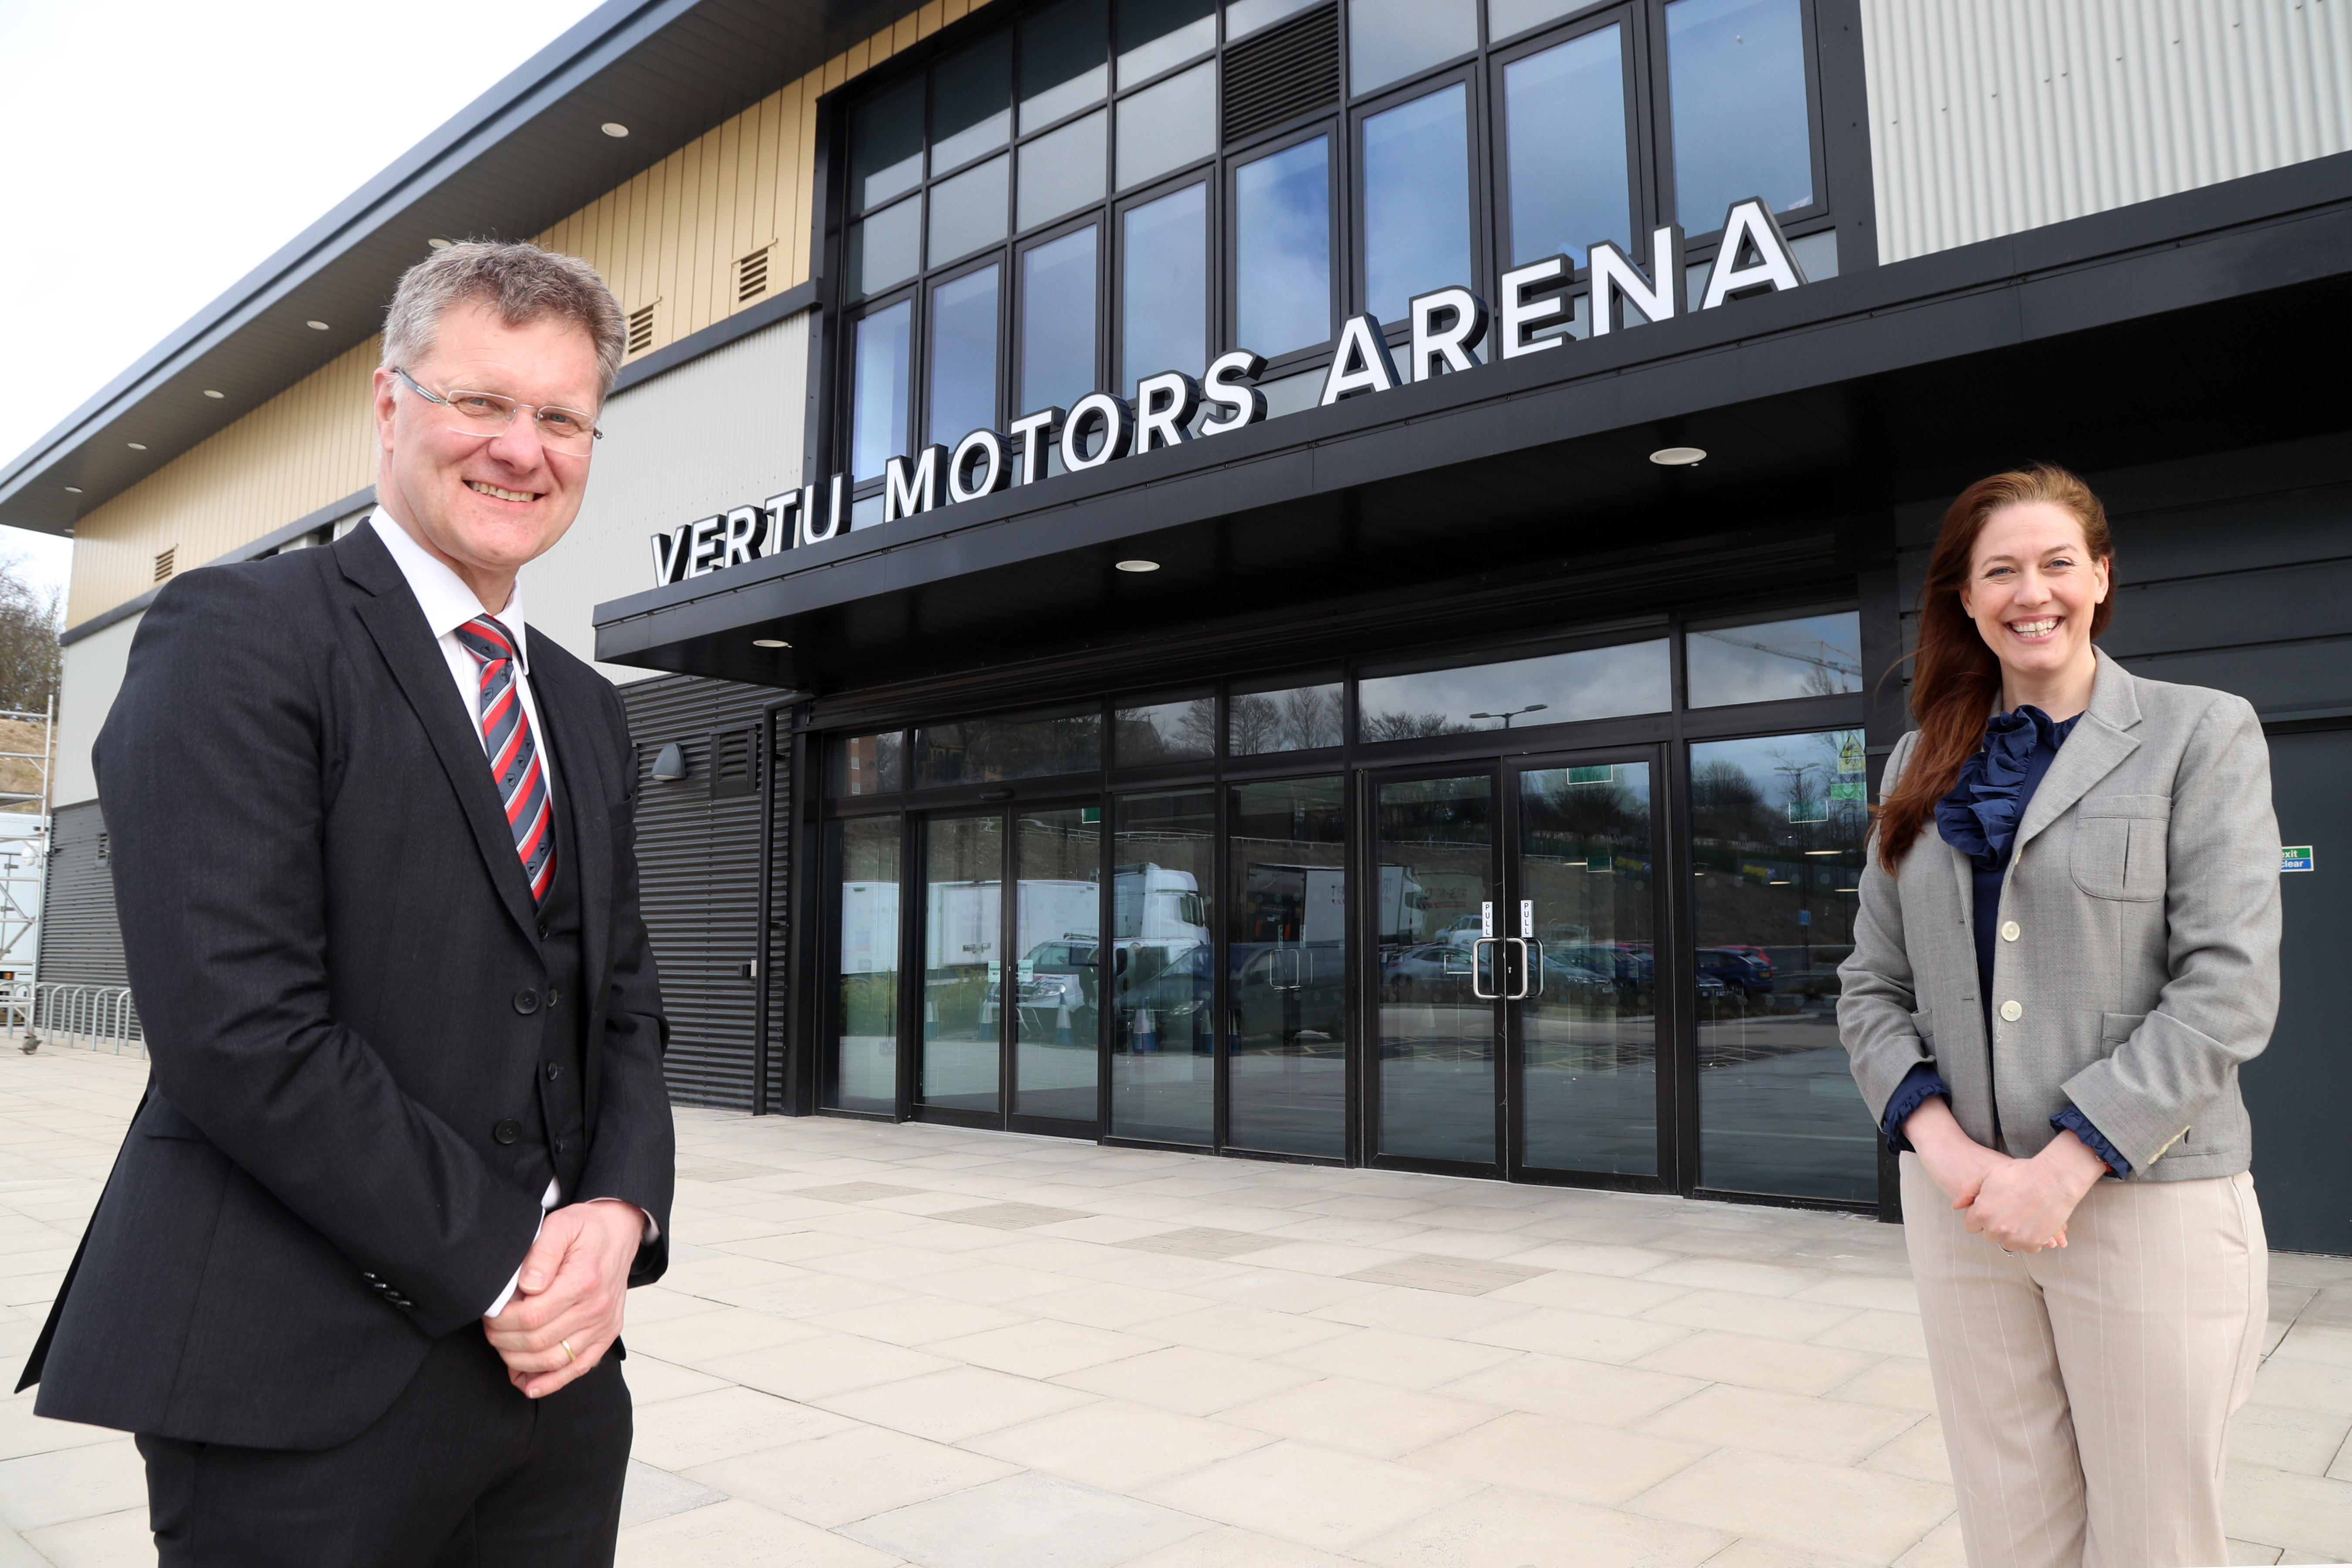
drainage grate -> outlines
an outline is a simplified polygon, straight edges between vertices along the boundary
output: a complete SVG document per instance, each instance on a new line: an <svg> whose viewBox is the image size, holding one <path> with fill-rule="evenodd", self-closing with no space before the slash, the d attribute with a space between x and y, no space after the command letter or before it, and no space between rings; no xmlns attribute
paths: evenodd
<svg viewBox="0 0 2352 1568"><path fill-rule="evenodd" d="M653 340L654 304L649 303L629 313L627 330L627 353L631 354L641 353L651 347Z"/></svg>
<svg viewBox="0 0 2352 1568"><path fill-rule="evenodd" d="M1306 115L1335 107L1341 97L1337 5L1331 4L1226 48L1223 63L1223 141L1229 144Z"/></svg>
<svg viewBox="0 0 2352 1568"><path fill-rule="evenodd" d="M769 264L772 247L763 247L756 252L740 258L737 264L738 304L745 303L765 293L769 285Z"/></svg>

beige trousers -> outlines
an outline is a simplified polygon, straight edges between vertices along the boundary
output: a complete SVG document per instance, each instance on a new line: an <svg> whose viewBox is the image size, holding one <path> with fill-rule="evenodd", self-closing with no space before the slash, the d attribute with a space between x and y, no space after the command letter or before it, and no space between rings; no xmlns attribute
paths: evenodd
<svg viewBox="0 0 2352 1568"><path fill-rule="evenodd" d="M1958 1491L1963 1542L1970 1568L2211 1568L2230 1562L2221 1513L2226 1423L2250 1394L2267 1317L2267 1247L2251 1175L2168 1183L2100 1181L2072 1216L2066 1247L2013 1256L1969 1232L1914 1153L1900 1157L1906 1239L1922 1309L1931 1373Z"/></svg>

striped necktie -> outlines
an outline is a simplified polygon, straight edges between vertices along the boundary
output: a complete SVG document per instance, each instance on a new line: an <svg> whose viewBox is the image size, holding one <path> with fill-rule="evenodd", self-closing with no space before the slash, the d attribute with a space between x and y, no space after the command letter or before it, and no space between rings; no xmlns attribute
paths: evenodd
<svg viewBox="0 0 2352 1568"><path fill-rule="evenodd" d="M536 902L544 903L556 865L550 796L528 714L521 700L515 676L519 659L506 627L488 616L478 616L454 630L458 642L480 663L478 706L483 741L518 854Z"/></svg>

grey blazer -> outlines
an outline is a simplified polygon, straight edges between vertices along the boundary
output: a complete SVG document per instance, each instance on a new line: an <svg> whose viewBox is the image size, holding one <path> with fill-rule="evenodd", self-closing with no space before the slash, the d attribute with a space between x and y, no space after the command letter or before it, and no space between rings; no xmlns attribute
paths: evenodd
<svg viewBox="0 0 2352 1568"><path fill-rule="evenodd" d="M2268 1044L2278 1001L2279 846L2264 738L2252 706L2232 694L2136 678L2100 651L2091 706L2057 754L2030 803L2004 881L1992 986L1992 1038L1988 1041L1972 935L1972 866L1928 826L1892 876L1878 865L1874 833L1860 887L1854 952L1841 967L1840 1027L1856 1080L1876 1122L1913 1067L1932 1061L1948 1086L1957 1119L1975 1141L2030 1157L2054 1136L2048 1119L2072 1101L2133 1166L2134 1180L2189 1180L2247 1171L2252 1144L2237 1070ZM1916 731L1896 745L1885 776L1890 790L1911 756Z"/></svg>

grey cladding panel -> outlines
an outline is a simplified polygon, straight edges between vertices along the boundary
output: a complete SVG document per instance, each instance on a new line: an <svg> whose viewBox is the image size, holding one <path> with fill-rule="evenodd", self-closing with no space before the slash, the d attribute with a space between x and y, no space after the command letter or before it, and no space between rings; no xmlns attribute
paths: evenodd
<svg viewBox="0 0 2352 1568"><path fill-rule="evenodd" d="M60 808L53 814L52 842L38 956L37 979L50 983L121 986L129 983L117 913L105 823L99 802L92 801Z"/></svg>

